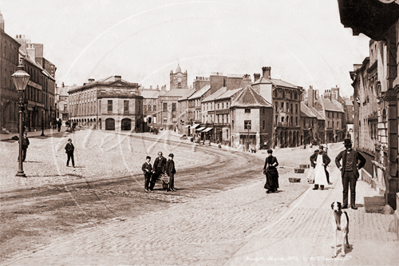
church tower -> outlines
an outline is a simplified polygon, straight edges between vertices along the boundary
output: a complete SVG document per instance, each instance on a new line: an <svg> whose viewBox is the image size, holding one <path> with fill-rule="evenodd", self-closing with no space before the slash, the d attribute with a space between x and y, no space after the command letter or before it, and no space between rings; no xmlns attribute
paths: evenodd
<svg viewBox="0 0 399 266"><path fill-rule="evenodd" d="M187 72L187 70L183 73L181 70L179 63L178 65L175 72L173 72L173 69L170 73L170 90L175 89L188 89Z"/></svg>

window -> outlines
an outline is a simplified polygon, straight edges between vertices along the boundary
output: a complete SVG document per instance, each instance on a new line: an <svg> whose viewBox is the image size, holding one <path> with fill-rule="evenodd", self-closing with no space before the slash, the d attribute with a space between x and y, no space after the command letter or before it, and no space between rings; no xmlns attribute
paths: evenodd
<svg viewBox="0 0 399 266"><path fill-rule="evenodd" d="M108 110L107 108L108 112L112 112L113 107L113 103L112 100L108 100Z"/></svg>
<svg viewBox="0 0 399 266"><path fill-rule="evenodd" d="M293 125L293 117L291 115L290 121L291 119L290 123L291 121L291 125Z"/></svg>
<svg viewBox="0 0 399 266"><path fill-rule="evenodd" d="M332 121L332 128L334 128L334 121Z"/></svg>
<svg viewBox="0 0 399 266"><path fill-rule="evenodd" d="M250 130L251 128L251 120L245 120L244 123L244 129Z"/></svg>
<svg viewBox="0 0 399 266"><path fill-rule="evenodd" d="M275 118L275 122L278 122L278 115L276 115Z"/></svg>
<svg viewBox="0 0 399 266"><path fill-rule="evenodd" d="M297 116L295 120L296 122L295 124L297 127L298 123L298 117Z"/></svg>
<svg viewBox="0 0 399 266"><path fill-rule="evenodd" d="M147 105L143 105L144 112L145 111L147 111Z"/></svg>
<svg viewBox="0 0 399 266"><path fill-rule="evenodd" d="M265 113L265 108L262 108L263 112L264 115Z"/></svg>
<svg viewBox="0 0 399 266"><path fill-rule="evenodd" d="M281 105L281 112L284 112L284 102L282 102Z"/></svg>
<svg viewBox="0 0 399 266"><path fill-rule="evenodd" d="M298 114L298 105L296 103L295 108L295 113Z"/></svg>
<svg viewBox="0 0 399 266"><path fill-rule="evenodd" d="M64 111L67 111L68 107L67 109L67 104L64 104Z"/></svg>
<svg viewBox="0 0 399 266"><path fill-rule="evenodd" d="M153 106L153 111L156 111L157 108L156 107L158 106L154 105Z"/></svg>
<svg viewBox="0 0 399 266"><path fill-rule="evenodd" d="M262 126L264 130L265 128L265 120L263 120L263 126Z"/></svg>
<svg viewBox="0 0 399 266"><path fill-rule="evenodd" d="M297 92L294 92L294 99L297 99Z"/></svg>
<svg viewBox="0 0 399 266"><path fill-rule="evenodd" d="M167 110L167 103L163 103L163 111L166 112Z"/></svg>
<svg viewBox="0 0 399 266"><path fill-rule="evenodd" d="M251 113L251 109L249 108L245 108L245 113Z"/></svg>
<svg viewBox="0 0 399 266"><path fill-rule="evenodd" d="M232 120L232 127L234 130L234 120Z"/></svg>
<svg viewBox="0 0 399 266"><path fill-rule="evenodd" d="M222 109L224 109L224 103L222 103Z"/></svg>
<svg viewBox="0 0 399 266"><path fill-rule="evenodd" d="M281 122L284 123L284 117L281 117Z"/></svg>
<svg viewBox="0 0 399 266"><path fill-rule="evenodd" d="M226 109L230 108L229 107L229 103L226 103Z"/></svg>
<svg viewBox="0 0 399 266"><path fill-rule="evenodd" d="M278 102L276 102L275 107L276 114L278 111Z"/></svg>
<svg viewBox="0 0 399 266"><path fill-rule="evenodd" d="M151 105L148 105L148 111L151 111Z"/></svg>
<svg viewBox="0 0 399 266"><path fill-rule="evenodd" d="M217 104L217 109L220 109L220 104Z"/></svg>
<svg viewBox="0 0 399 266"><path fill-rule="evenodd" d="M291 104L291 111L293 114L293 104Z"/></svg>
<svg viewBox="0 0 399 266"><path fill-rule="evenodd" d="M334 113L332 113L332 118L334 118Z"/></svg>
<svg viewBox="0 0 399 266"><path fill-rule="evenodd" d="M337 129L339 129L339 122L337 122Z"/></svg>
<svg viewBox="0 0 399 266"><path fill-rule="evenodd" d="M176 110L176 103L172 103L172 112L175 112Z"/></svg>

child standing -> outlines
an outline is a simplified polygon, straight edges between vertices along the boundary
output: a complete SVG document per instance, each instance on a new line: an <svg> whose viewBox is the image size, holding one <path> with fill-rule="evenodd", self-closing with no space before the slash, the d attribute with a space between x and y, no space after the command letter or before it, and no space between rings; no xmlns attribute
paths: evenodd
<svg viewBox="0 0 399 266"><path fill-rule="evenodd" d="M144 191L149 192L153 190L149 190L149 186L152 175L154 171L153 170L152 166L150 162L151 161L151 157L149 156L146 157L146 161L142 166L142 170L144 174L145 184L144 183L145 189L146 190Z"/></svg>
<svg viewBox="0 0 399 266"><path fill-rule="evenodd" d="M65 147L65 148L67 155L67 161L66 166L69 166L69 162L71 158L73 167L75 167L74 162L74 144L73 146L72 141L69 137L68 142Z"/></svg>

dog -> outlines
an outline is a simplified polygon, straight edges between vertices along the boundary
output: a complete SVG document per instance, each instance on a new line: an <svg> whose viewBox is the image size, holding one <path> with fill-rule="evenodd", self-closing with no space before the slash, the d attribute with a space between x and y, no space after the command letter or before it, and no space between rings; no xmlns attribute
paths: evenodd
<svg viewBox="0 0 399 266"><path fill-rule="evenodd" d="M342 205L340 202L334 201L331 205L331 207L333 211L333 216L332 223L334 235L334 247L333 245L334 253L335 254L331 257L335 258L337 255L337 250L336 252L337 244L337 231L341 231L342 233L342 246L341 250L342 252L341 256L345 256L345 247L350 247L348 240L349 226L349 218L347 212L342 210Z"/></svg>

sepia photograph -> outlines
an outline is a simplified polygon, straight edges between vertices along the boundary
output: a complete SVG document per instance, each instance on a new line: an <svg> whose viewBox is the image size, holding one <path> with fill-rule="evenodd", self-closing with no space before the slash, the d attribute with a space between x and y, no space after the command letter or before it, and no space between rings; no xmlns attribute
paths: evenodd
<svg viewBox="0 0 399 266"><path fill-rule="evenodd" d="M131 0L1 0L0 9L0 266L153 265L244 266L285 265L399 265L399 0Z"/></svg>

